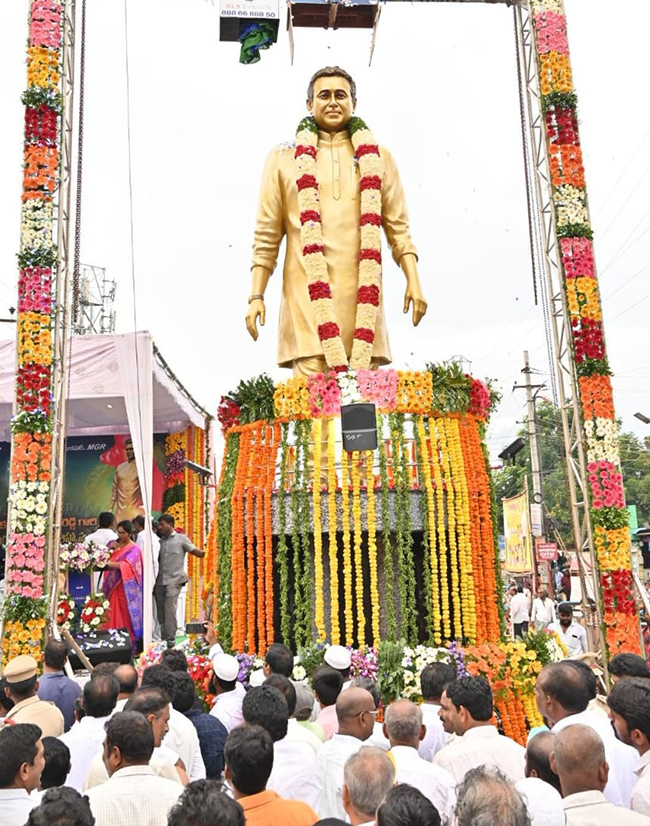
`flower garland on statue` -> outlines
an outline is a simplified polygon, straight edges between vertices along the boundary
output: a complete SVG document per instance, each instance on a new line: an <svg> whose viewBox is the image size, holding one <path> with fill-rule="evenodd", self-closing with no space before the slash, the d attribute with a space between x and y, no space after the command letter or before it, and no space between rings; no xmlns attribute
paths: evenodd
<svg viewBox="0 0 650 826"><path fill-rule="evenodd" d="M318 146L318 130L314 117L307 117L300 122L296 135L295 162L300 215L303 264L307 278L309 294L314 307L319 336L328 367L335 372L345 372L348 367L348 360L337 320L331 293L319 205L316 161ZM353 346L349 364L354 369L370 367L376 320L380 299L381 269L381 205L382 169L378 146L371 132L360 118L352 117L348 125L348 129L359 167L361 200L359 270L359 282Z"/></svg>

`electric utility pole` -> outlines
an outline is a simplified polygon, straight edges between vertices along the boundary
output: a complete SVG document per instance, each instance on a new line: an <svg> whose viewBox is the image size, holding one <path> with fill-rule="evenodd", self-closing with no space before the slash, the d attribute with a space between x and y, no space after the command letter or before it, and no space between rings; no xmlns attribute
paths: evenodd
<svg viewBox="0 0 650 826"><path fill-rule="evenodd" d="M536 409L535 405L537 392L545 388L546 384L531 384L531 371L528 351L524 351L524 367L521 372L525 374L525 384L521 385L515 384L512 389L525 389L527 398L527 424L530 450L533 493L533 499L534 503L541 506L543 501L543 487L542 464L537 432ZM545 534L543 508L542 509L542 533Z"/></svg>

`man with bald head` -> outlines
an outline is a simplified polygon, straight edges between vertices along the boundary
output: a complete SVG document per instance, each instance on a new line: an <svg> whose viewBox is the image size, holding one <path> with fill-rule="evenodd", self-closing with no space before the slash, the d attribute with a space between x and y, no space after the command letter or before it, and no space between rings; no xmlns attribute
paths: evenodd
<svg viewBox="0 0 650 826"><path fill-rule="evenodd" d="M134 666L127 664L121 664L115 670L114 675L119 684L119 693L115 708L116 713L124 710L124 707L130 698L135 692L138 686L138 673Z"/></svg>
<svg viewBox="0 0 650 826"><path fill-rule="evenodd" d="M568 726L578 724L591 728L598 734L604 745L607 761L610 767L609 778L605 791L606 798L615 805L629 807L633 788L637 779L634 773L638 759L635 749L618 741L608 719L587 709L593 692L588 673L584 667L578 667L578 663L559 662L545 666L538 677L535 692L538 709L556 735Z"/></svg>
<svg viewBox="0 0 650 826"><path fill-rule="evenodd" d="M342 799L344 780L344 767L348 758L357 752L373 732L374 724L377 712L372 696L366 689L352 687L340 693L336 701L336 710L339 728L337 733L324 744L318 755L318 773L321 790L319 813L322 818L334 817L345 821L345 812Z"/></svg>
<svg viewBox="0 0 650 826"><path fill-rule="evenodd" d="M426 734L426 728L423 724L422 712L420 707L408 700L401 699L391 703L386 710L383 731L391 746L389 754L395 763L398 783L406 783L417 788L428 798L438 811L443 825L453 823L453 812L456 800L455 787L455 780L446 770L420 757L418 751L420 743Z"/></svg>
<svg viewBox="0 0 650 826"><path fill-rule="evenodd" d="M564 826L565 820L559 778L551 768L550 757L555 745L555 735L548 731L541 731L530 738L527 745L525 760L525 778L517 781L516 787L526 804L533 826Z"/></svg>
<svg viewBox="0 0 650 826"><path fill-rule="evenodd" d="M645 816L614 805L603 794L608 782L609 767L605 757L605 749L602 739L591 727L575 723L566 727L555 736L555 745L550 759L552 769L559 775L567 826L592 826L592 824L613 824L619 826L648 826L650 820Z"/></svg>

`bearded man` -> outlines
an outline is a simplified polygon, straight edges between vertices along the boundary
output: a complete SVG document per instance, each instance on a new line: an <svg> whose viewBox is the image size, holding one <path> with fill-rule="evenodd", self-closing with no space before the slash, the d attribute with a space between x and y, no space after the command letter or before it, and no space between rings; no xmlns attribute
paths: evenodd
<svg viewBox="0 0 650 826"><path fill-rule="evenodd" d="M418 275L416 250L410 236L407 210L397 168L388 150L378 148L370 131L355 114L356 86L351 76L338 66L318 70L309 83L306 106L310 114L298 127L296 145L282 145L271 150L264 171L254 241L252 265L252 288L245 325L255 341L258 336L257 321L263 326L267 317L263 294L276 264L281 240L287 235L278 341L278 364L300 374L380 366L391 362L381 288L381 226L385 234L394 259L406 276L404 314L412 308L413 325L417 326L427 310Z"/></svg>

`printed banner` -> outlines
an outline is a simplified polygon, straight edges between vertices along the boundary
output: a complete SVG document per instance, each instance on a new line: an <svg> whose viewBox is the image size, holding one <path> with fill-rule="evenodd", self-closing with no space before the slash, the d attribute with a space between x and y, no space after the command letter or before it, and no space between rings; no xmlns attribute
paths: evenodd
<svg viewBox="0 0 650 826"><path fill-rule="evenodd" d="M515 574L533 573L533 562L529 521L528 497L525 492L517 496L503 500L504 522L504 531L506 547L504 571Z"/></svg>
<svg viewBox="0 0 650 826"><path fill-rule="evenodd" d="M80 541L87 535L97 529L99 512L113 511L118 522L143 513L142 496L131 440L128 435L68 437L66 445L66 465L61 542ZM161 514L164 485L165 455L165 434L154 434L154 449L152 511L155 516ZM10 444L0 441L0 543L4 543L6 535Z"/></svg>

